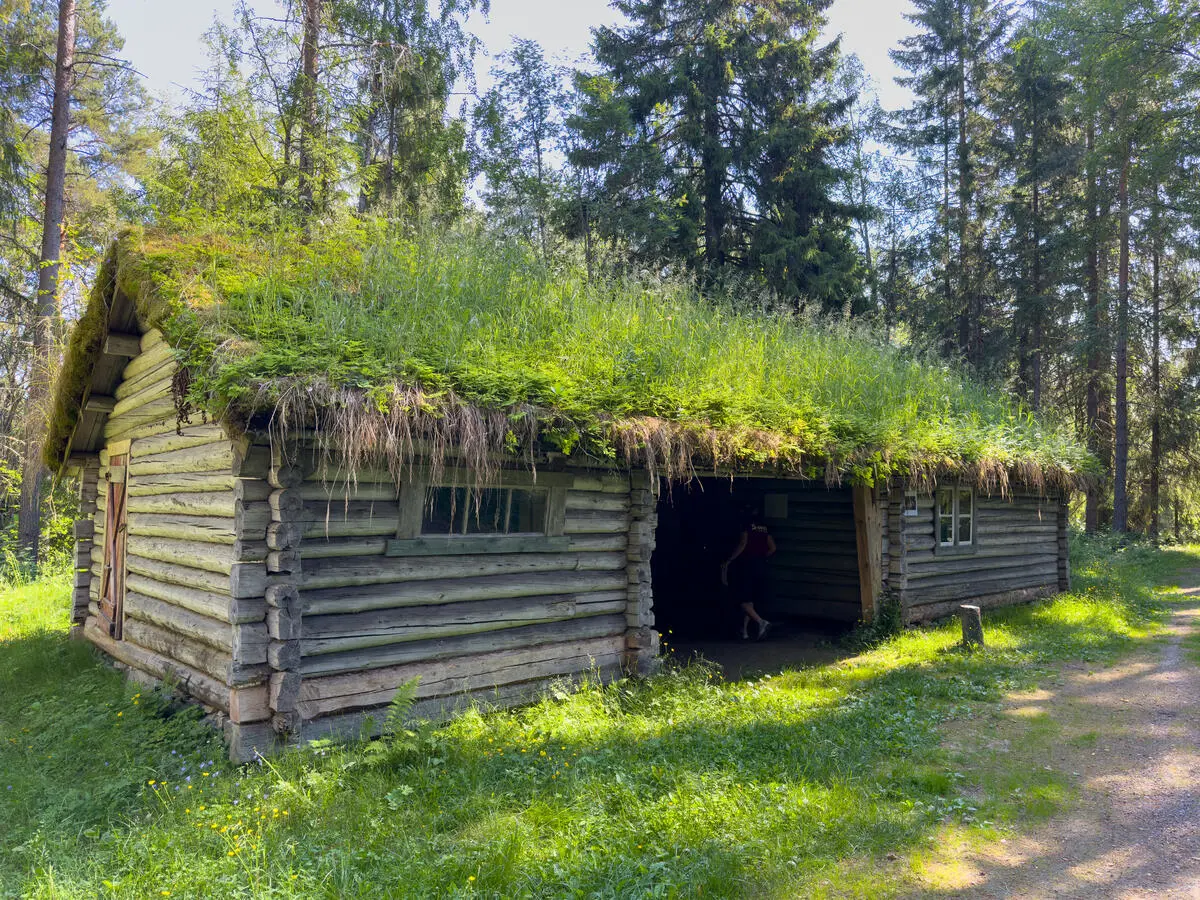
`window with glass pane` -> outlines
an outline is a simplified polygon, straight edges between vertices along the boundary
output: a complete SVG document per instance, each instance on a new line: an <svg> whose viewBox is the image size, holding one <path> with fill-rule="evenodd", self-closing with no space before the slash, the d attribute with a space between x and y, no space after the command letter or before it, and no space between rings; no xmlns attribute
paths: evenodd
<svg viewBox="0 0 1200 900"><path fill-rule="evenodd" d="M435 487L429 489L422 525L422 534L535 534L545 532L546 496L544 491L518 488L487 488L479 490L463 487Z"/></svg>
<svg viewBox="0 0 1200 900"><path fill-rule="evenodd" d="M971 544L973 535L973 500L971 490L960 488L958 492L958 507L956 512L958 526L956 538L956 544Z"/></svg>
<svg viewBox="0 0 1200 900"><path fill-rule="evenodd" d="M954 510L955 492L950 489L938 489L938 511L939 543L943 545L954 545Z"/></svg>

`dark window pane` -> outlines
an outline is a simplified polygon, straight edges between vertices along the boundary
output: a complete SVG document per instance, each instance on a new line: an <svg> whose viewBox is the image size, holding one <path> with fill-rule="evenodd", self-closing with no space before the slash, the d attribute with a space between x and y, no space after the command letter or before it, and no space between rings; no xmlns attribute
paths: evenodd
<svg viewBox="0 0 1200 900"><path fill-rule="evenodd" d="M545 528L546 504L546 491L502 488L473 489L460 487L436 487L429 490L422 525L422 534L482 534L543 533Z"/></svg>
<svg viewBox="0 0 1200 900"><path fill-rule="evenodd" d="M953 517L953 507L954 491L950 489L940 489L938 492L938 509L940 517Z"/></svg>
<svg viewBox="0 0 1200 900"><path fill-rule="evenodd" d="M972 518L969 516L960 516L958 522L959 523L957 541L960 544L970 544L972 540Z"/></svg>
<svg viewBox="0 0 1200 900"><path fill-rule="evenodd" d="M953 527L954 521L953 516L944 516L939 518L939 542L942 544L953 544L953 535L954 537Z"/></svg>

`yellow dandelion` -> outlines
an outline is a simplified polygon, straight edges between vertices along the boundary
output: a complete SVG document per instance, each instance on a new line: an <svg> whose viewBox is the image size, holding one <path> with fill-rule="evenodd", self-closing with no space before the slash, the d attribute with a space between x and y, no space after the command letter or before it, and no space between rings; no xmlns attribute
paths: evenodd
<svg viewBox="0 0 1200 900"><path fill-rule="evenodd" d="M473 875L472 875L468 877L468 881L470 882L474 882L477 878Z"/></svg>
<svg viewBox="0 0 1200 900"><path fill-rule="evenodd" d="M152 786L156 784L155 780L152 779L148 781L148 785Z"/></svg>
<svg viewBox="0 0 1200 900"><path fill-rule="evenodd" d="M117 717L119 717L123 716L123 711L119 711L117 714Z"/></svg>
<svg viewBox="0 0 1200 900"><path fill-rule="evenodd" d="M170 896L171 891L164 889L160 891L160 895L165 896Z"/></svg>

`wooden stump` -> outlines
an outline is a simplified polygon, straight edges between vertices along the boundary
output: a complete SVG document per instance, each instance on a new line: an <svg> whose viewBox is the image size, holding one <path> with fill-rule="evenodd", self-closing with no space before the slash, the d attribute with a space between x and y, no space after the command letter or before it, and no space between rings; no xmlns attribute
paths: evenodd
<svg viewBox="0 0 1200 900"><path fill-rule="evenodd" d="M958 609L961 619L963 638L963 645L967 647L983 647L985 643L981 615L981 608L976 605L963 604Z"/></svg>

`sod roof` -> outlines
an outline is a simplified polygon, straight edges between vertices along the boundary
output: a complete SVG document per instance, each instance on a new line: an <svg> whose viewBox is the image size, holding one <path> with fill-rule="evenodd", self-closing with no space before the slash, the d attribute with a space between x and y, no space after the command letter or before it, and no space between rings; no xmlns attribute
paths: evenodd
<svg viewBox="0 0 1200 900"><path fill-rule="evenodd" d="M889 345L862 327L815 322L743 301L699 297L688 285L642 278L593 282L574 269L549 271L521 250L462 233L421 240L397 239L364 228L340 229L304 245L293 235L180 234L129 229L117 238L103 262L85 312L73 331L56 394L44 456L57 469L67 456L91 370L100 355L114 296L132 300L142 329L160 328L190 377L186 398L193 407L234 427L313 428L352 466L380 454L393 462L451 448L482 465L497 453L519 458L550 451L621 465L645 465L677 478L695 471L761 469L869 483L882 477L965 478L1000 491L1012 480L1034 485L1075 485L1088 478L1095 462L1065 429L1048 425L1004 400L1003 392L973 383L955 368Z"/></svg>

